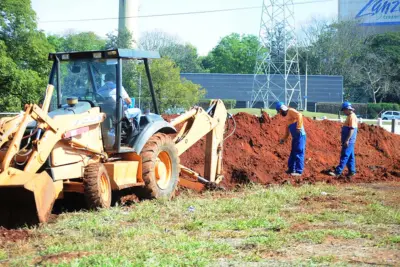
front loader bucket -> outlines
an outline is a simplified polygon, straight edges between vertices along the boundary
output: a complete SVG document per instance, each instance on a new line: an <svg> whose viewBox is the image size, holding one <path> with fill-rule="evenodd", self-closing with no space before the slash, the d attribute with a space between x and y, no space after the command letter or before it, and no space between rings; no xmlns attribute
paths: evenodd
<svg viewBox="0 0 400 267"><path fill-rule="evenodd" d="M52 210L56 197L56 191L52 180L49 175L45 172L38 174L33 174L22 172L6 177L2 174L0 178L0 226L8 228L13 228L28 225L33 225L47 221Z"/></svg>

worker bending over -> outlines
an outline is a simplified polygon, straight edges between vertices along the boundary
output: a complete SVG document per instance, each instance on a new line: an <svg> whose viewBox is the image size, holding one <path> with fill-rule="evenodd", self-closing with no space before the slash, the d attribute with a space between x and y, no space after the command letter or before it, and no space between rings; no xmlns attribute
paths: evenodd
<svg viewBox="0 0 400 267"><path fill-rule="evenodd" d="M332 176L340 176L346 165L349 171L346 177L354 176L356 172L355 163L355 157L354 150L357 134L358 125L358 121L350 102L344 102L341 109L347 117L342 128L341 133L341 142L342 146L339 165L336 168L334 172L333 171L329 173Z"/></svg>
<svg viewBox="0 0 400 267"><path fill-rule="evenodd" d="M289 136L289 131L292 136L292 146L291 151L288 162L288 169L286 172L291 174L293 176L298 176L302 175L304 168L304 164L306 141L306 133L304 129L303 120L303 115L293 108L289 108L280 101L276 106L276 111L284 117L287 117L288 125L285 130L285 135L280 141L281 145L285 142Z"/></svg>

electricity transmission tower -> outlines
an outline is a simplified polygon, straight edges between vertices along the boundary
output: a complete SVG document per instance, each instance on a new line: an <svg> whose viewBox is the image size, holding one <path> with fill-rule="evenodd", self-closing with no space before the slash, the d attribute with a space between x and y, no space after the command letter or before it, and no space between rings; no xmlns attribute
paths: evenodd
<svg viewBox="0 0 400 267"><path fill-rule="evenodd" d="M273 102L282 101L286 104L297 104L298 108L302 109L302 103L297 41L295 31L295 26L293 0L263 0L262 12L259 35L260 46L257 55L250 106L252 107L258 102L263 102L264 108L268 108Z"/></svg>

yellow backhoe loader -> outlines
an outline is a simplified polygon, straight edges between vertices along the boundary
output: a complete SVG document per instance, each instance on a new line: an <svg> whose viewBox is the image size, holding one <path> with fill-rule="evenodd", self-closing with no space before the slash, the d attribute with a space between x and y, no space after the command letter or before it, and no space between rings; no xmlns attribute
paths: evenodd
<svg viewBox="0 0 400 267"><path fill-rule="evenodd" d="M218 184L222 179L222 147L227 112L221 100L213 100L207 110L197 106L169 122L165 121L159 113L150 73L149 60L159 58L159 53L126 49L62 53L50 53L49 58L53 64L44 100L41 105L29 104L18 116L0 118L0 226L10 227L46 222L52 210L55 200L63 198L66 192L83 193L88 208L93 209L111 207L112 192L137 186L143 196L149 198L172 198L178 184L195 189L201 189L208 183ZM124 102L126 95L122 85L123 63L128 60L136 60L144 64L150 89L154 113L142 113L140 109L127 106ZM180 164L179 156L205 135L206 141L204 177ZM111 73L115 77L115 81L106 81L106 76ZM182 124L178 133L174 126ZM184 173L190 179L180 177Z"/></svg>

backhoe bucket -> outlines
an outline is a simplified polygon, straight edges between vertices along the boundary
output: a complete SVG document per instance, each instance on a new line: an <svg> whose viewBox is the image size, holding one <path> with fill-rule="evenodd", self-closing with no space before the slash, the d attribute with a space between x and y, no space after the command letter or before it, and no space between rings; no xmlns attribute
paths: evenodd
<svg viewBox="0 0 400 267"><path fill-rule="evenodd" d="M5 176L6 171L0 175L0 226L8 228L13 228L28 225L34 225L42 222L46 222L52 210L56 197L56 191L52 180L49 175L45 172L37 174L32 174L19 171L13 174Z"/></svg>

